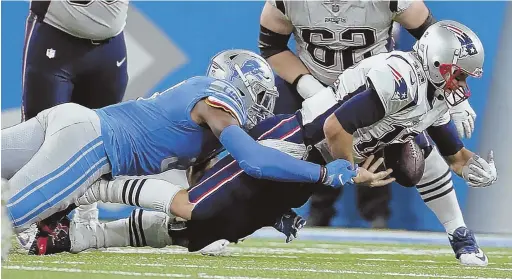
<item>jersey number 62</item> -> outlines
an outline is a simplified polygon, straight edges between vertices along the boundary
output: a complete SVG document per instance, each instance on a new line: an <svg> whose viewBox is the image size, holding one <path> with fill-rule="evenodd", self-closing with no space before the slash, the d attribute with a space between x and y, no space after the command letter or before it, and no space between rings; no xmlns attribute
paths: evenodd
<svg viewBox="0 0 512 279"><path fill-rule="evenodd" d="M354 65L355 61L355 51L367 48L376 43L376 33L373 28L365 27L359 27L355 28L349 28L339 32L324 28L302 28L301 31L302 38L306 44L306 49L316 63L326 68L331 68L334 66L339 65L336 70L342 71ZM371 56L371 51L366 51L358 61ZM344 48L339 50L335 49L338 46L344 46ZM336 60L340 61L342 63L336 63ZM339 53L337 58L337 53Z"/></svg>

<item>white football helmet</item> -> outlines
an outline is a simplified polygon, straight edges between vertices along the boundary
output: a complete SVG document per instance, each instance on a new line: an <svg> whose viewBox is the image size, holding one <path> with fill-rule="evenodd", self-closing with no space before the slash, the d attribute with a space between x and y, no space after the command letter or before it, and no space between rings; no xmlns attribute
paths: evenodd
<svg viewBox="0 0 512 279"><path fill-rule="evenodd" d="M423 35L416 43L413 48L418 55L429 80L436 88L442 90L445 98L449 105L454 106L469 98L470 92L468 85L460 86L458 81L465 81L466 76L481 77L483 73L484 53L484 48L479 38L471 29L460 23L449 20L444 20L435 23L428 28Z"/></svg>
<svg viewBox="0 0 512 279"><path fill-rule="evenodd" d="M278 95L273 72L268 63L259 55L250 51L238 49L233 49L220 52L212 58L207 71L207 76L225 80L234 85L239 91L245 103L247 110L248 121L246 127L250 129L255 125L267 117L272 116L276 99Z"/></svg>

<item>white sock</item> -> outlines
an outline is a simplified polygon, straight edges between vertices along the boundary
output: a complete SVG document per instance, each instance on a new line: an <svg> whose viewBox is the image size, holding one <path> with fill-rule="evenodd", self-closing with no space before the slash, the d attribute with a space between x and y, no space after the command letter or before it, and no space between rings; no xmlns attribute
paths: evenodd
<svg viewBox="0 0 512 279"><path fill-rule="evenodd" d="M97 202L87 205L82 205L75 209L75 212L73 216L73 220L76 222L81 222L98 221L98 217L99 213L97 206Z"/></svg>
<svg viewBox="0 0 512 279"><path fill-rule="evenodd" d="M435 148L426 159L425 164L425 172L422 178L416 187L426 205L433 211L445 229L448 234L452 234L458 227L466 226L453 186L452 175L448 165Z"/></svg>
<svg viewBox="0 0 512 279"><path fill-rule="evenodd" d="M141 209L135 209L128 218L118 220L101 224L97 222L86 224L82 223L72 225L70 234L71 238L71 253L77 253L92 248L92 249L115 247L125 247L129 246L136 247L140 247L149 246L155 248L162 248L172 244L172 240L168 233L168 225L171 219L166 213L151 211L145 211Z"/></svg>
<svg viewBox="0 0 512 279"><path fill-rule="evenodd" d="M78 205L90 204L97 201L125 204L135 206L146 208L162 212L171 215L170 210L171 203L175 196L182 188L164 180L154 179L144 179L118 178L111 181L101 180L88 189L86 193L75 202Z"/></svg>

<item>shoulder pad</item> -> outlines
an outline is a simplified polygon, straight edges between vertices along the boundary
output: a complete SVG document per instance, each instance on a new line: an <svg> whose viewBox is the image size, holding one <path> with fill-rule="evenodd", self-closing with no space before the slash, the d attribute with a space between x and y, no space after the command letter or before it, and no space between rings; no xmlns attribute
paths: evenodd
<svg viewBox="0 0 512 279"><path fill-rule="evenodd" d="M245 106L244 102L237 89L232 85L227 82L222 80L214 79L209 85L207 91L208 95L205 100L207 104L213 107L221 109L231 114L238 121L241 126L245 126L247 119L247 110Z"/></svg>
<svg viewBox="0 0 512 279"><path fill-rule="evenodd" d="M367 77L370 84L378 94L384 106L386 115L394 113L413 102L417 101L417 83L413 68L406 58L398 54L392 54L381 64L375 66L368 72Z"/></svg>

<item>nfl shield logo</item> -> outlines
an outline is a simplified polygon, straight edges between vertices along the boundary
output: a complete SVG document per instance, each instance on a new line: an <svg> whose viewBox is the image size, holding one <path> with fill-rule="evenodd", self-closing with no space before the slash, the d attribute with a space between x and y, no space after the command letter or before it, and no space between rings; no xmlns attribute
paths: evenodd
<svg viewBox="0 0 512 279"><path fill-rule="evenodd" d="M335 13L339 12L340 8L339 4L335 3L333 3L332 6L332 11Z"/></svg>
<svg viewBox="0 0 512 279"><path fill-rule="evenodd" d="M55 50L51 48L49 49L47 49L46 54L47 57L51 59L55 57Z"/></svg>

